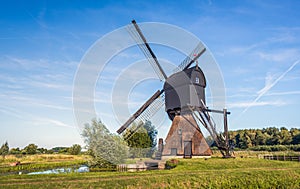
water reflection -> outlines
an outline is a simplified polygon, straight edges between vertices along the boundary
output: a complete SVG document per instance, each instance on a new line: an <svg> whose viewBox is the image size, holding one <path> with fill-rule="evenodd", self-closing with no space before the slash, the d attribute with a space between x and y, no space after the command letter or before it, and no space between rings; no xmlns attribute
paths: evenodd
<svg viewBox="0 0 300 189"><path fill-rule="evenodd" d="M48 170L45 171L35 172L28 173L28 175L32 175L47 174L54 174L69 173L76 172L80 173L89 172L89 167L85 165L80 166L78 169L66 168L60 168Z"/></svg>

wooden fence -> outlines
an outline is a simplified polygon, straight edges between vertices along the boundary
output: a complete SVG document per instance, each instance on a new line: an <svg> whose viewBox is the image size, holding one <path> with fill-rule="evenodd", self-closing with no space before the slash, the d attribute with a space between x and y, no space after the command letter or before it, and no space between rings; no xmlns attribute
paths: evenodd
<svg viewBox="0 0 300 189"><path fill-rule="evenodd" d="M300 156L296 156L280 155L264 155L263 157L264 159L273 160L288 161L296 161L300 162Z"/></svg>

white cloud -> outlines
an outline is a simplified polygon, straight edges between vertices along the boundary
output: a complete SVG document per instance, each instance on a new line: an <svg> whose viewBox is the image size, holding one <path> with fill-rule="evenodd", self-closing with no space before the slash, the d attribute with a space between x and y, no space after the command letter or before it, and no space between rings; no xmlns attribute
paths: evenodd
<svg viewBox="0 0 300 189"><path fill-rule="evenodd" d="M4 113L8 115L13 116L32 125L44 126L45 125L51 125L63 127L67 127L74 128L74 126L70 125L58 120L44 117L37 116L33 114L13 108L8 107L4 106L0 106L1 107L0 112Z"/></svg>
<svg viewBox="0 0 300 189"><path fill-rule="evenodd" d="M258 102L242 102L228 103L228 107L231 108L247 108L251 106L251 107L264 106L283 106L287 104L288 103L286 103L282 101L262 101Z"/></svg>
<svg viewBox="0 0 300 189"><path fill-rule="evenodd" d="M296 60L295 59L295 57L299 57L300 55L300 50L298 49L281 49L279 50L278 50L270 52L264 52L262 51L256 52L257 55L264 60L277 62L290 61Z"/></svg>
<svg viewBox="0 0 300 189"><path fill-rule="evenodd" d="M47 118L35 118L34 120L33 118L32 124L35 125L39 126L40 125L49 125L49 124L54 126L63 127L75 128L74 126L70 125L58 120Z"/></svg>
<svg viewBox="0 0 300 189"><path fill-rule="evenodd" d="M35 106L39 108L48 108L60 110L72 110L72 108L70 107L57 104L58 103L47 99L37 98L36 96L32 96L30 95L17 92L12 92L14 93L10 93L2 94L0 95L1 99L0 98L0 103L5 105L6 104L10 104L10 106L13 105L17 107L26 107L28 106L32 108L32 106Z"/></svg>
<svg viewBox="0 0 300 189"><path fill-rule="evenodd" d="M282 92L274 92L266 94L264 95L267 96L279 96L294 95L299 95L300 93L300 91L286 91Z"/></svg>
<svg viewBox="0 0 300 189"><path fill-rule="evenodd" d="M19 112L18 112L11 108L5 107L7 106L2 106L0 105L1 108L0 111L1 112L7 115L12 116L19 119L24 120L24 119L23 115Z"/></svg>

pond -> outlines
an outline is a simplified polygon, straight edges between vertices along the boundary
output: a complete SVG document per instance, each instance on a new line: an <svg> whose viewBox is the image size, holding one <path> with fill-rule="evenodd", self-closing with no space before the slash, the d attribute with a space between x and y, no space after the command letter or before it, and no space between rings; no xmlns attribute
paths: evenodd
<svg viewBox="0 0 300 189"><path fill-rule="evenodd" d="M76 172L80 173L89 172L89 167L85 165L80 166L78 169L70 168L60 168L52 169L44 171L34 172L28 173L26 174L31 175L48 174L55 174L68 173L72 173ZM22 174L21 172L18 174Z"/></svg>

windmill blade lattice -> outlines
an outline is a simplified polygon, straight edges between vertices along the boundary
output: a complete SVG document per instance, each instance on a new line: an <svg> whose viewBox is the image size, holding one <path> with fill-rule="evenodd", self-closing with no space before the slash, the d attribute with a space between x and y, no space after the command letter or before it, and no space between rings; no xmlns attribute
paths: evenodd
<svg viewBox="0 0 300 189"><path fill-rule="evenodd" d="M126 128L130 126L132 122L133 122L145 111L152 105L154 101L158 99L163 93L164 92L159 90L151 96L135 113L117 130L117 133L121 134Z"/></svg>
<svg viewBox="0 0 300 189"><path fill-rule="evenodd" d="M148 121L151 120L151 119L159 110L160 109L164 106L164 94L162 94L159 98L155 99L144 112L139 115L134 121L137 125L129 134L123 137L127 140L136 132L138 132L139 128L145 124L147 120ZM132 125L131 123L131 125L126 128L130 128Z"/></svg>
<svg viewBox="0 0 300 189"><path fill-rule="evenodd" d="M158 76L161 81L164 81L167 77L165 73L161 67L157 59L157 58L153 52L150 47L138 26L135 22L136 21L132 21L133 24L128 25L126 29L127 29L128 32L138 45L138 46L141 50L147 59L150 64L153 68L155 72Z"/></svg>
<svg viewBox="0 0 300 189"><path fill-rule="evenodd" d="M178 72L186 69L200 57L206 50L205 46L201 43L199 43L193 51L181 62L177 68L173 70L173 73L177 73Z"/></svg>
<svg viewBox="0 0 300 189"><path fill-rule="evenodd" d="M139 116L137 118L135 121L139 123L140 122L142 121L144 123L152 118L158 111L160 109L164 106L165 102L164 103L165 97L163 92L160 97L153 101L153 103L151 103L147 109Z"/></svg>

